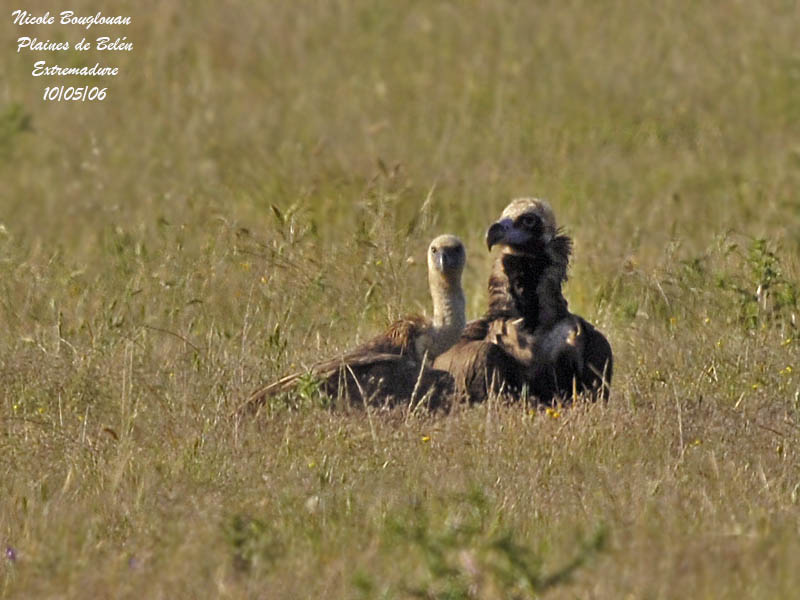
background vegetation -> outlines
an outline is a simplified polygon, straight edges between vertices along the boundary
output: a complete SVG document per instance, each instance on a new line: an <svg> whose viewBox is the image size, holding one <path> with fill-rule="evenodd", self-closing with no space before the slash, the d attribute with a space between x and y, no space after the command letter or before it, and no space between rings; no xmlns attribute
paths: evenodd
<svg viewBox="0 0 800 600"><path fill-rule="evenodd" d="M0 594L8 597L521 598L787 598L800 587L800 453L797 332L800 232L800 64L797 5L792 2L486 1L184 2L119 1L112 7L76 0L68 8L32 0L23 9L132 15L128 28L14 27L7 13L0 34L0 540ZM461 235L470 253L465 281L470 318L482 312L490 256L483 247L484 230L511 198L520 194L548 197L576 245L567 294L573 309L600 325L613 344L618 364L610 403L544 412L490 405L433 416L329 410L311 393L277 402L255 420L230 419L230 411L258 384L364 339L398 315L428 308L422 253L429 239L442 231ZM44 86L85 81L31 78L32 63L42 59L63 64L119 64L104 103L42 102ZM17 35L74 42L84 35L124 35L136 45L130 54L14 53Z"/></svg>

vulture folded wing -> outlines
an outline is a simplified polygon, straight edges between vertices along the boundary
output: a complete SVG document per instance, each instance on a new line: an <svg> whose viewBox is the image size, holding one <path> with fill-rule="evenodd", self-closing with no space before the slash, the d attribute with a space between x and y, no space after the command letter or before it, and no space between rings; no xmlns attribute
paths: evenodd
<svg viewBox="0 0 800 600"><path fill-rule="evenodd" d="M493 322L481 319L468 323L460 340L451 348L436 358L433 364L434 369L448 372L453 380L454 390L458 398L474 402L486 401L492 394L515 393L523 382L523 373L514 357L497 344L492 342L488 335Z"/></svg>
<svg viewBox="0 0 800 600"><path fill-rule="evenodd" d="M316 363L307 371L293 373L255 391L248 399L243 408L254 409L264 403L269 397L292 389L303 376L309 373L322 381L322 388L328 395L337 396L340 391L354 401L363 401L368 389L376 394L380 390L392 389L405 390L410 367L415 368L419 376L420 363L416 353L416 340L427 333L430 323L422 317L412 316L394 322L386 331L341 356ZM370 381L374 379L384 381L378 387Z"/></svg>
<svg viewBox="0 0 800 600"><path fill-rule="evenodd" d="M613 355L611 346L606 337L590 323L581 318L580 319L584 329L583 356L584 368L581 379L581 383L584 389L590 391L593 397L607 400L610 393L610 385L613 374Z"/></svg>
<svg viewBox="0 0 800 600"><path fill-rule="evenodd" d="M398 320L391 324L384 333L366 342L343 356L340 360L346 362L353 359L374 354L391 354L402 355L417 361L420 357L416 356L417 342L420 336L428 335L431 327L429 320L421 316L411 315Z"/></svg>
<svg viewBox="0 0 800 600"><path fill-rule="evenodd" d="M414 395L418 399L422 393L438 394L449 388L449 380L440 373L433 373L426 361L426 347L432 334L430 321L421 317L414 316L402 319L392 324L384 334L373 339L339 359L335 359L316 365L313 370L317 376L324 378L323 388L328 396L346 398L349 402L357 404L392 404L410 400Z"/></svg>

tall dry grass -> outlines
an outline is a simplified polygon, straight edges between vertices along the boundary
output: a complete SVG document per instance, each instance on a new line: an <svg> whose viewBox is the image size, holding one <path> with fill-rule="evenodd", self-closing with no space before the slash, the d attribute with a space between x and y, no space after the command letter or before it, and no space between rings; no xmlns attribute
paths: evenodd
<svg viewBox="0 0 800 600"><path fill-rule="evenodd" d="M501 2L125 2L106 8L75 0L75 13L131 14L130 28L92 28L87 35L127 35L135 51L115 56L14 54L19 28L5 24L0 39L0 403L0 590L7 597L507 597L790 598L798 585L798 416L797 334L800 65L796 49L797 9L792 3ZM484 230L512 196L547 196L576 245L567 293L572 308L598 324L612 341L618 364L611 402L543 413L492 405L405 420L398 414L328 411L312 393L277 403L255 422L229 420L230 409L257 384L363 339L401 313L428 309L422 253L430 237L445 231L461 235L470 252L465 281L470 317L482 312L490 257L483 247ZM33 62L42 58L67 64L106 62L121 67L104 103L51 103L40 100L45 83L29 76ZM25 34L75 41L86 32L34 26ZM45 2L30 1L28 11L56 10Z"/></svg>

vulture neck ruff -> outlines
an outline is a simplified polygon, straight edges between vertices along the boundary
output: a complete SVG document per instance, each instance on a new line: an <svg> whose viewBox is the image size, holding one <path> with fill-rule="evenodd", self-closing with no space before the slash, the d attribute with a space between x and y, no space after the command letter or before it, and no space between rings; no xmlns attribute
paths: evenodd
<svg viewBox="0 0 800 600"><path fill-rule="evenodd" d="M571 241L567 236L558 235L533 252L527 252L505 246L502 253L495 261L489 281L489 308L487 316L491 318L524 318L526 327L531 330L551 324L568 313L567 301L563 296L561 288L566 278L566 273L571 247Z"/></svg>

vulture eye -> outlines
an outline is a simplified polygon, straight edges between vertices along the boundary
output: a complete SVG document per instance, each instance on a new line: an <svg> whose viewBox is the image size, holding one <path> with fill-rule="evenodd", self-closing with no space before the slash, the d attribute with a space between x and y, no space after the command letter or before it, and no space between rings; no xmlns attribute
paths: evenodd
<svg viewBox="0 0 800 600"><path fill-rule="evenodd" d="M520 221L523 226L527 228L532 228L535 224L538 218L530 214L526 214L521 217Z"/></svg>
<svg viewBox="0 0 800 600"><path fill-rule="evenodd" d="M436 247L432 247L431 249L431 253L434 254L436 254L438 250Z"/></svg>

